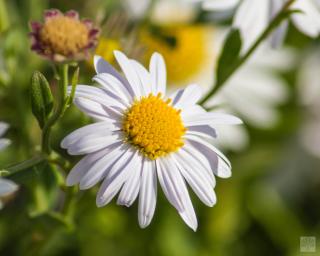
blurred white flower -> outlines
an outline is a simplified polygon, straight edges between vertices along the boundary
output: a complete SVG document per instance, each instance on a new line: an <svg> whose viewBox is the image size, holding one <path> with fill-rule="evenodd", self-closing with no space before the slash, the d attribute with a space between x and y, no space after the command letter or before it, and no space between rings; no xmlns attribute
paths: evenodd
<svg viewBox="0 0 320 256"><path fill-rule="evenodd" d="M101 207L107 204L119 193L118 204L130 207L139 193L139 207L138 214L139 224L143 228L149 225L154 215L157 197L157 178L164 193L170 203L175 207L182 218L193 230L197 230L197 220L186 185L186 181L204 204L212 207L216 202L216 197L213 189L215 185L214 175L226 178L231 176L231 165L225 156L210 143L216 135L214 128L219 124L229 125L242 123L239 119L230 115L207 112L196 103L201 97L201 89L195 85L191 85L184 89L180 89L168 98L166 94L166 68L165 63L161 55L156 53L151 56L149 71L135 60L129 59L121 52L115 50L115 57L125 76L121 76L112 66L100 57L95 56L95 67L97 74L93 79L100 84L100 88L84 85L77 85L75 104L81 110L98 121L81 128L68 135L60 144L72 155L86 155L71 171L67 178L67 185L80 184L80 189L87 189L92 187L103 180L96 198L97 206Z"/></svg>
<svg viewBox="0 0 320 256"><path fill-rule="evenodd" d="M261 128L271 128L276 124L279 118L277 107L286 101L288 95L287 86L284 80L275 73L278 71L285 71L291 68L295 61L294 54L292 50L284 48L274 51L265 46L259 48L257 52L233 76L225 85L220 92L208 102L207 107L218 106L215 110L226 112L237 113L249 125ZM212 86L215 80L214 73L216 66L217 59L222 49L227 30L221 27L212 27L205 25L191 25L178 23L178 25L165 26L161 27L163 34L164 34L175 40L175 46L167 45L165 41L153 36L148 39L143 38L143 41L151 51L159 51L164 57L168 66L169 89L175 89L189 83L197 83L207 92ZM217 126L218 138L215 140L220 147L235 150L242 150L248 145L249 139L246 130L244 126L222 127Z"/></svg>
<svg viewBox="0 0 320 256"><path fill-rule="evenodd" d="M150 15L150 18L153 23L162 24L183 24L187 23L191 21L197 16L198 10L194 4L186 2L183 0L160 0L155 2Z"/></svg>
<svg viewBox="0 0 320 256"><path fill-rule="evenodd" d="M135 19L141 19L148 15L151 21L156 23L167 24L179 22L187 22L194 18L197 13L193 3L190 3L184 0L158 0L154 1L150 0L139 0L137 3L137 0L121 0L122 3L129 16Z"/></svg>
<svg viewBox="0 0 320 256"><path fill-rule="evenodd" d="M233 21L233 27L240 29L244 43L243 47L243 51L247 50L262 32L270 22L276 13L277 14L282 7L287 1L283 0L208 0L204 0L203 6L205 10L220 11L225 11L229 9L236 8L236 12ZM292 15L291 19L296 28L308 36L315 38L320 34L320 5L319 0L297 0L291 5L290 9L295 10L300 10L301 12ZM287 24L285 21L274 33L271 40L273 45L275 46L282 42L287 32Z"/></svg>
<svg viewBox="0 0 320 256"><path fill-rule="evenodd" d="M8 146L9 144L10 146L10 140L8 139L2 138L2 137L5 133L9 127L10 126L6 123L2 122L0 122L0 150L1 150Z"/></svg>
<svg viewBox="0 0 320 256"><path fill-rule="evenodd" d="M294 56L293 52L287 49L276 51L271 50L266 47L262 47L231 77L217 94L208 101L207 106L214 106L219 110L220 108L223 112L236 113L243 119L246 124L259 128L268 129L276 125L279 119L279 114L277 107L285 102L288 97L288 88L286 82L275 72L284 71L290 68L293 63ZM232 150L242 150L248 143L248 136L244 127L229 127L227 128L217 129L219 145L230 145Z"/></svg>
<svg viewBox="0 0 320 256"><path fill-rule="evenodd" d="M6 179L0 178L0 210L3 206L3 202L2 204L1 198L8 196L12 193L16 191L18 187L15 183L11 181ZM2 150L10 144L10 140L2 138L1 138L5 133L9 127L9 125L3 122L0 122L0 150Z"/></svg>
<svg viewBox="0 0 320 256"><path fill-rule="evenodd" d="M301 68L299 72L298 79L298 94L300 97L300 102L307 110L304 122L300 136L302 143L309 152L315 156L320 157L320 82L319 78L320 64L320 48L311 51L308 55L306 59L301 64Z"/></svg>
<svg viewBox="0 0 320 256"><path fill-rule="evenodd" d="M130 17L134 19L139 19L143 18L151 4L151 0L139 0L138 2L135 0L121 0L121 2L125 9L129 17Z"/></svg>
<svg viewBox="0 0 320 256"><path fill-rule="evenodd" d="M13 193L18 189L18 186L13 182L9 180L2 178L0 178L0 209L4 208L3 207L3 201L2 203L1 198L3 198L9 196Z"/></svg>

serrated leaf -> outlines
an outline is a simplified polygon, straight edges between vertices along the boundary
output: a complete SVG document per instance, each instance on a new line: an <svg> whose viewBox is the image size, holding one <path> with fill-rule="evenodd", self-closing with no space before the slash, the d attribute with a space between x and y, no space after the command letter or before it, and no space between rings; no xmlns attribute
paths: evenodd
<svg viewBox="0 0 320 256"><path fill-rule="evenodd" d="M31 94L31 103L32 111L34 115L38 121L40 127L43 128L43 127L47 120L53 109L53 105L54 103L53 98L48 81L46 79L40 72L36 71L35 71L32 77L31 88L30 92Z"/></svg>
<svg viewBox="0 0 320 256"><path fill-rule="evenodd" d="M221 54L218 60L217 77L217 85L223 84L223 83L229 75L233 72L234 68L239 60L240 53L242 46L242 44L240 32L238 29L234 29L229 32L229 33L225 41L223 49Z"/></svg>

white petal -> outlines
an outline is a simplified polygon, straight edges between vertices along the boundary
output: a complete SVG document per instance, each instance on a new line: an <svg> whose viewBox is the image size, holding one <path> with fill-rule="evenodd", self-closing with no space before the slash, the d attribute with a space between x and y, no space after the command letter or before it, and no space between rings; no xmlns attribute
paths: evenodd
<svg viewBox="0 0 320 256"><path fill-rule="evenodd" d="M189 126L187 130L186 134L189 134L199 136L204 138L207 139L211 140L217 137L216 130L210 126L208 125L201 125L199 126Z"/></svg>
<svg viewBox="0 0 320 256"><path fill-rule="evenodd" d="M175 176L180 179L181 177L182 181L182 182L180 186L175 189L177 189L179 194L182 195L182 210L178 210L179 213L182 218L187 225L195 231L196 231L198 225L196 215L194 211L186 185L179 172L178 170L178 172ZM170 171L174 169L177 169L177 167L171 156L169 155L168 157L161 159L161 163L166 163L165 166L170 167L171 167L171 169L166 171Z"/></svg>
<svg viewBox="0 0 320 256"><path fill-rule="evenodd" d="M141 83L137 74L129 59L121 52L119 51L114 51L114 55L118 63L126 77L129 83L130 84L135 97L140 98L142 95L143 97L143 92L141 90Z"/></svg>
<svg viewBox="0 0 320 256"><path fill-rule="evenodd" d="M217 136L215 128L212 127L208 125L204 125L200 126L190 126L188 127L188 131L196 132L205 134L211 137L217 137Z"/></svg>
<svg viewBox="0 0 320 256"><path fill-rule="evenodd" d="M184 211L184 198L186 195L182 192L181 188L185 185L184 181L179 171L176 166L177 165L169 165L169 162L166 160L169 156L166 157L157 159L156 161L157 165L157 171L159 182L166 197L171 204L179 211Z"/></svg>
<svg viewBox="0 0 320 256"><path fill-rule="evenodd" d="M98 194L97 193L96 203L99 208L109 203L119 191L126 180L128 175L130 171L133 171L131 167L134 167L132 159L137 152L134 148L129 148L119 159L111 168L107 176L100 187Z"/></svg>
<svg viewBox="0 0 320 256"><path fill-rule="evenodd" d="M89 170L91 166L104 156L109 153L112 149L112 146L111 148L107 148L91 154L89 154L82 158L72 169L69 173L66 179L66 182L67 186L72 186L78 184L87 171Z"/></svg>
<svg viewBox="0 0 320 256"><path fill-rule="evenodd" d="M108 172L110 169L121 157L128 149L128 145L123 144L123 145L122 145L117 144L113 145L112 150L107 154L94 163L81 179L80 184L80 188L81 190L88 189L94 186L95 185L108 174Z"/></svg>
<svg viewBox="0 0 320 256"><path fill-rule="evenodd" d="M112 66L101 57L97 55L95 55L94 58L94 63L95 69L97 74L102 73L106 73L110 74L116 78L126 87L132 98L134 98L134 93L128 81L123 77L119 74L119 72L115 70Z"/></svg>
<svg viewBox="0 0 320 256"><path fill-rule="evenodd" d="M242 121L238 118L234 116L226 114L220 113L206 112L208 113L201 114L194 116L190 116L184 117L183 122L186 127L190 126L205 125L220 125L224 124L227 125L231 125L242 124Z"/></svg>
<svg viewBox="0 0 320 256"><path fill-rule="evenodd" d="M285 21L276 29L274 33L273 32L270 39L271 47L274 48L279 48L283 43L287 34L289 22Z"/></svg>
<svg viewBox="0 0 320 256"><path fill-rule="evenodd" d="M197 195L203 203L210 207L212 207L216 202L216 197L213 189L210 183L205 175L203 175L203 172L194 169L184 161L180 159L177 155L178 154L173 154L172 156L182 175L186 180L193 190Z"/></svg>
<svg viewBox="0 0 320 256"><path fill-rule="evenodd" d="M155 95L159 93L159 92L163 95L165 95L166 91L167 76L165 62L162 56L158 53L154 53L151 58L150 63L149 70L151 77L151 81L152 91Z"/></svg>
<svg viewBox="0 0 320 256"><path fill-rule="evenodd" d="M200 99L202 95L202 88L195 84L192 84L185 88L179 90L174 94L172 104L175 108L181 109L186 108L197 103Z"/></svg>
<svg viewBox="0 0 320 256"><path fill-rule="evenodd" d="M83 155L92 153L108 147L114 144L115 143L123 141L121 138L123 136L118 132L113 132L112 134L101 137L100 136L96 137L93 134L82 138L73 143L74 144L69 145L67 150L70 155Z"/></svg>
<svg viewBox="0 0 320 256"><path fill-rule="evenodd" d="M157 179L155 161L150 160L145 158L144 163L142 170L140 187L139 200L139 207L138 214L139 224L141 228L147 227L150 223L153 217L155 210L156 205L157 187Z"/></svg>
<svg viewBox="0 0 320 256"><path fill-rule="evenodd" d="M144 96L146 96L151 93L151 78L149 73L144 66L143 66L138 62L134 60L130 60L140 80L141 85L142 89L141 87Z"/></svg>
<svg viewBox="0 0 320 256"><path fill-rule="evenodd" d="M133 99L126 87L122 84L120 80L110 74L105 73L101 73L94 76L93 80L99 83L102 87L104 89L114 94L123 101L127 103L131 102Z"/></svg>
<svg viewBox="0 0 320 256"><path fill-rule="evenodd" d="M96 123L90 124L80 128L74 131L64 138L61 143L61 147L66 149L66 148L85 136L88 136L97 132L105 131L109 131L110 132L119 130L119 127L115 124L114 124L107 122L98 122Z"/></svg>
<svg viewBox="0 0 320 256"><path fill-rule="evenodd" d="M214 167L216 164L214 160L214 156L217 155L219 160L217 169L213 169L214 173L218 176L222 178L227 178L231 176L231 164L228 159L224 156L225 155L212 145L204 140L195 136L189 135L185 138L187 138L195 148L203 154L212 165Z"/></svg>
<svg viewBox="0 0 320 256"><path fill-rule="evenodd" d="M181 109L181 113L180 114L182 118L182 119L186 118L203 114L207 113L207 112L204 108L199 105L191 105L191 106Z"/></svg>
<svg viewBox="0 0 320 256"><path fill-rule="evenodd" d="M309 0L298 0L290 7L293 9L297 9L302 11L302 13L297 13L292 15L292 20L295 25L300 31L309 36L314 38L318 36L320 32L320 12L316 5L311 1Z"/></svg>
<svg viewBox="0 0 320 256"><path fill-rule="evenodd" d="M127 109L127 105L122 101L120 101L116 98L111 97L113 96L107 94L106 91L103 90L99 88L92 86L82 85L78 85L76 89L75 97L80 97L92 100L103 105L107 107L114 106L116 106L122 109ZM71 88L72 87L68 87L68 91L70 92Z"/></svg>
<svg viewBox="0 0 320 256"><path fill-rule="evenodd" d="M218 11L222 11L230 9L236 7L236 6L239 2L239 0L205 0L203 4L203 9L207 10Z"/></svg>
<svg viewBox="0 0 320 256"><path fill-rule="evenodd" d="M272 33L270 40L271 42L271 46L274 48L277 48L281 46L284 40L287 33L288 27L288 22L286 21L285 22L281 22L283 23ZM284 2L283 1L275 0L270 0L270 17L272 18L276 16L274 15L277 15L283 6Z"/></svg>
<svg viewBox="0 0 320 256"><path fill-rule="evenodd" d="M0 178L0 195L1 197L6 196L14 192L18 189L18 187L15 183L11 181L6 179Z"/></svg>
<svg viewBox="0 0 320 256"><path fill-rule="evenodd" d="M211 162L212 163L209 162L203 154L196 149L188 142L186 142L183 148L177 152L177 154L181 161L185 161L193 169L198 171L199 172L203 172L203 175L207 177L207 179L213 188L215 187L216 183L215 176L214 178L213 170L216 170L218 165L218 157L216 156L212 157Z"/></svg>
<svg viewBox="0 0 320 256"><path fill-rule="evenodd" d="M238 8L233 21L233 26L240 29L242 37L243 43L243 47L242 52L246 52L253 43L261 34L266 27L270 19L269 14L269 0L261 0L257 1L247 0L243 0Z"/></svg>
<svg viewBox="0 0 320 256"><path fill-rule="evenodd" d="M142 163L142 156L138 153L132 160L132 164L130 174L127 179L122 188L117 201L117 204L126 206L127 207L131 206L134 202L139 192Z"/></svg>
<svg viewBox="0 0 320 256"><path fill-rule="evenodd" d="M101 121L110 120L110 118L108 117L106 112L103 106L95 101L85 98L78 97L74 99L74 103L77 107L77 108L83 112L87 115L91 117L95 120Z"/></svg>

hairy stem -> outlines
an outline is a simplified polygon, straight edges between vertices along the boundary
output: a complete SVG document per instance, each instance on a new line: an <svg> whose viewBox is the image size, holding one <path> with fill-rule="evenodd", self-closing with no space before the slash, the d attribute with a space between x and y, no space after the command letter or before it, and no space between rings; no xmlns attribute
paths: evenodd
<svg viewBox="0 0 320 256"><path fill-rule="evenodd" d="M10 176L23 170L29 169L30 168L41 163L42 162L46 159L44 155L39 155L14 165L5 168L6 173L2 176Z"/></svg>

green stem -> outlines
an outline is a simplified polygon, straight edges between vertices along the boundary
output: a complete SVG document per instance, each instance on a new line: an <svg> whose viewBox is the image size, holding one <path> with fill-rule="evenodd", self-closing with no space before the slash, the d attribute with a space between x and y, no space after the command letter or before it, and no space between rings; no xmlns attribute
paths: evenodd
<svg viewBox="0 0 320 256"><path fill-rule="evenodd" d="M23 170L29 169L30 168L41 163L42 162L46 159L45 156L41 155L39 155L14 165L10 166L4 169L9 173L7 173L4 175L2 176L10 176Z"/></svg>
<svg viewBox="0 0 320 256"><path fill-rule="evenodd" d="M208 101L222 86L233 74L236 70L242 66L252 54L258 47L265 38L268 37L271 32L281 23L285 16L283 15L294 2L296 0L289 0L283 7L279 13L275 16L269 25L257 39L255 42L245 54L237 61L229 75L225 77L225 78L218 82L216 80L216 83L213 88L209 91L207 95L201 100L199 104L202 105Z"/></svg>
<svg viewBox="0 0 320 256"><path fill-rule="evenodd" d="M45 125L43 129L42 136L42 151L45 153L50 154L51 150L50 140L51 132L52 128L54 125L62 115L63 113L67 97L68 75L68 64L63 64L60 70L59 91L59 99L57 103L57 106L54 113L53 114L49 119Z"/></svg>

